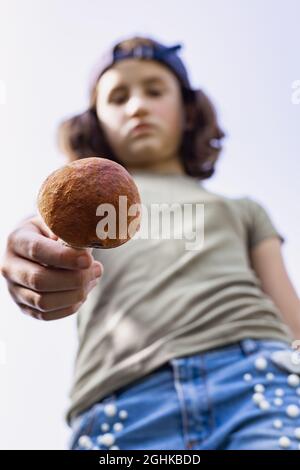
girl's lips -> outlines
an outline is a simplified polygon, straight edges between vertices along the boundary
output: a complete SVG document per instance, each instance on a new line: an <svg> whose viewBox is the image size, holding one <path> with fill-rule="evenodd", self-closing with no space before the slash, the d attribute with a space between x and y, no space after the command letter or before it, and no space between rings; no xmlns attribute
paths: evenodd
<svg viewBox="0 0 300 470"><path fill-rule="evenodd" d="M153 126L148 124L142 124L137 126L131 131L133 135L138 134L148 132L152 130L153 130Z"/></svg>

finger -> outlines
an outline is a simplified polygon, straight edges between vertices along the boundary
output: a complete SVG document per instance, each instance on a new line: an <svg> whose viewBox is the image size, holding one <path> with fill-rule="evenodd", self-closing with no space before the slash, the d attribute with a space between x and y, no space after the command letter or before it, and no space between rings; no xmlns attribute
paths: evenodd
<svg viewBox="0 0 300 470"><path fill-rule="evenodd" d="M84 288L75 290L50 293L40 293L18 285L14 285L13 290L14 299L19 303L32 308L40 312L49 312L68 307L85 301L91 289L97 284L97 280L93 280ZM12 287L10 286L10 290L12 294Z"/></svg>
<svg viewBox="0 0 300 470"><path fill-rule="evenodd" d="M54 292L71 290L84 288L90 281L102 276L103 266L98 262L94 262L91 268L74 270L61 269L57 269L49 267L45 267L19 257L14 257L12 261L8 261L4 270L2 269L3 276L10 282L30 289L39 292Z"/></svg>
<svg viewBox="0 0 300 470"><path fill-rule="evenodd" d="M59 240L59 237L52 232L52 231L47 225L41 216L38 214L37 216L32 218L31 220L32 224L36 227L39 232L47 237L49 237L53 239L54 240ZM92 253L92 248L86 248L82 249L78 248L74 248L77 250L83 250L89 253Z"/></svg>
<svg viewBox="0 0 300 470"><path fill-rule="evenodd" d="M22 312L36 319L40 320L49 321L61 319L71 315L77 312L81 306L83 304L79 303L70 307L65 308L51 312L46 313L38 311L27 306L26 305L18 304Z"/></svg>
<svg viewBox="0 0 300 470"><path fill-rule="evenodd" d="M57 240L58 238L46 224L40 214L36 214L38 215L32 215L29 217L24 218L26 219L21 220L16 229L17 230L23 229L25 227L30 227L30 230L32 230L47 237L49 237Z"/></svg>
<svg viewBox="0 0 300 470"><path fill-rule="evenodd" d="M98 284L98 279L96 279L94 280L89 282L87 289L87 294L89 294L94 287Z"/></svg>
<svg viewBox="0 0 300 470"><path fill-rule="evenodd" d="M30 218L30 222L37 227L38 231L42 234L55 240L57 240L59 237L53 233L53 232L47 225L41 216L39 214L31 219Z"/></svg>
<svg viewBox="0 0 300 470"><path fill-rule="evenodd" d="M85 249L76 249L63 245L59 240L53 240L31 230L23 228L22 230L17 230L14 234L9 246L14 253L24 258L46 265L54 267L68 269L87 268L92 265L93 258L90 252Z"/></svg>

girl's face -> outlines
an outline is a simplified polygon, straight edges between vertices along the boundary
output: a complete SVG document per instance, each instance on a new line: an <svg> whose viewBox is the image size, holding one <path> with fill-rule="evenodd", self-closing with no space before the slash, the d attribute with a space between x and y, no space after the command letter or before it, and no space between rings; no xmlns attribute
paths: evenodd
<svg viewBox="0 0 300 470"><path fill-rule="evenodd" d="M126 59L117 63L103 74L98 83L96 109L100 124L112 149L121 162L129 168L157 167L161 164L166 164L168 160L179 162L178 150L181 142L184 125L183 102L179 83L174 74L162 65L155 61L141 61L137 59ZM135 129L139 124L144 124L147 126Z"/></svg>

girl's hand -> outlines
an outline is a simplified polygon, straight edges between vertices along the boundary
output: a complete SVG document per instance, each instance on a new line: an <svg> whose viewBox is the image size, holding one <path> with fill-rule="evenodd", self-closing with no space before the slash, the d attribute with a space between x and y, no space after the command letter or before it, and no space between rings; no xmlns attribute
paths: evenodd
<svg viewBox="0 0 300 470"><path fill-rule="evenodd" d="M103 267L101 263L94 261L90 249L76 249L64 246L45 224L38 215L21 222L19 226L9 235L3 261L1 267L1 273L6 279L9 291L13 299L24 313L41 320L54 320L66 317L76 312L85 301L90 291L96 285L97 279L103 274Z"/></svg>

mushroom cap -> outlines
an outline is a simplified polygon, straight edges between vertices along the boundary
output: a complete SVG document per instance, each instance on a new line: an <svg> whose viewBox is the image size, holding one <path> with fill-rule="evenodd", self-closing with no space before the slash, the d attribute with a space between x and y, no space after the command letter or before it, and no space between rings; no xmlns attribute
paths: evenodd
<svg viewBox="0 0 300 470"><path fill-rule="evenodd" d="M123 244L133 237L140 227L141 212L140 207L141 201L137 187L132 177L122 165L108 159L100 157L91 157L77 160L66 165L50 174L43 183L38 194L37 204L40 213L45 222L55 235L68 245L79 248L113 248ZM136 205L129 213L128 210L132 205Z"/></svg>

